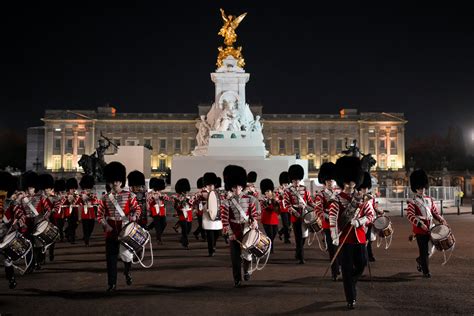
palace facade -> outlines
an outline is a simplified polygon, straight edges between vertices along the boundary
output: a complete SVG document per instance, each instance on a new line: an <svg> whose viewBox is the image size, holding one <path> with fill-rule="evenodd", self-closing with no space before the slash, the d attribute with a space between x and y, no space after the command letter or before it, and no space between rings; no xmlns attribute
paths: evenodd
<svg viewBox="0 0 474 316"><path fill-rule="evenodd" d="M82 172L77 162L83 154L93 154L98 140L103 134L118 145L152 147L151 170L153 175L163 176L172 169L172 156L177 155L190 155L196 144L196 124L199 120L199 116L208 112L209 106L198 106L198 113L121 113L111 106L99 107L95 110L46 110L43 118L44 126L28 128L27 151L27 170L49 171L57 175ZM310 177L316 177L320 165L327 161L335 162L345 148L347 138L349 145L355 138L362 153L371 153L377 161L376 171L405 172L405 119L403 113L359 112L355 109L341 109L337 114L262 114L263 106L254 106L250 108L255 115L261 115L266 148L270 155L297 155L308 160ZM114 151L113 145L108 149L111 155Z"/></svg>

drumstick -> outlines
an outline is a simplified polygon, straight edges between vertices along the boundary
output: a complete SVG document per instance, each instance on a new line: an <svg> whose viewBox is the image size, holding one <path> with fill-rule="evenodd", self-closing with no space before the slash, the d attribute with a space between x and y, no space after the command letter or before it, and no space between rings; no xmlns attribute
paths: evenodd
<svg viewBox="0 0 474 316"><path fill-rule="evenodd" d="M338 255L342 248L342 247L349 235L354 226L350 225L350 227L344 238L342 242L339 246L333 258L330 263L330 264L326 270L323 276L323 278L326 277L327 274L332 265L336 259Z"/></svg>

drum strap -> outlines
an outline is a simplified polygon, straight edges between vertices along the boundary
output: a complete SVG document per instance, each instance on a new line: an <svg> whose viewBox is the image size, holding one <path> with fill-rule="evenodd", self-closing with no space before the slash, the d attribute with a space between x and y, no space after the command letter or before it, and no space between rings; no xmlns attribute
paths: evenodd
<svg viewBox="0 0 474 316"><path fill-rule="evenodd" d="M428 228L431 228L433 223L432 219L433 217L430 208L429 208L423 203L422 203L415 197L413 200L417 206L419 208L422 215L424 217L429 221L430 227Z"/></svg>
<svg viewBox="0 0 474 316"><path fill-rule="evenodd" d="M124 212L113 195L112 193L108 195L108 196L110 200L114 206L115 208L122 218L126 218L126 216Z"/></svg>
<svg viewBox="0 0 474 316"><path fill-rule="evenodd" d="M38 216L39 214L35 207L33 206L31 202L27 202L29 203L27 204L29 208L33 213L35 216Z"/></svg>
<svg viewBox="0 0 474 316"><path fill-rule="evenodd" d="M249 217L247 216L239 203L233 198L231 198L231 201L234 206L239 212L241 217L244 218L245 221L248 221Z"/></svg>

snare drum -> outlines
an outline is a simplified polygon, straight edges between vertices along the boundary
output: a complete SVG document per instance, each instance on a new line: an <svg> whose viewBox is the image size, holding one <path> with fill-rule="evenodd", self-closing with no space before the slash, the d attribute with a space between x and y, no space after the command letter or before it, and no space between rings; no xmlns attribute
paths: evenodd
<svg viewBox="0 0 474 316"><path fill-rule="evenodd" d="M147 231L135 222L131 222L124 226L124 227L120 233L119 239L124 246L129 250L137 254L143 250L150 237L148 231Z"/></svg>
<svg viewBox="0 0 474 316"><path fill-rule="evenodd" d="M31 248L31 243L22 235L18 232L12 232L5 236L0 245L0 248L4 253L7 258L12 261L15 261L21 258L24 258L28 252Z"/></svg>
<svg viewBox="0 0 474 316"><path fill-rule="evenodd" d="M375 229L381 237L388 237L392 235L393 233L393 229L391 225L391 221L389 217L385 216L379 216L374 220L373 225Z"/></svg>
<svg viewBox="0 0 474 316"><path fill-rule="evenodd" d="M306 225L311 232L315 233L321 231L322 227L322 223L320 218L318 217L314 211L310 211L304 215L303 220Z"/></svg>
<svg viewBox="0 0 474 316"><path fill-rule="evenodd" d="M455 243L455 239L449 227L445 225L441 224L437 225L435 225L430 231L431 240L436 249L440 251L444 250L448 250L452 248L453 247Z"/></svg>
<svg viewBox="0 0 474 316"><path fill-rule="evenodd" d="M246 233L244 234L242 244L241 243L242 248L256 257L257 259L262 257L267 254L270 250L271 246L271 242L270 238L257 229L251 229Z"/></svg>
<svg viewBox="0 0 474 316"><path fill-rule="evenodd" d="M49 222L45 220L43 220L36 225L34 234L33 235L38 242L42 245L40 246L46 247L50 245L58 240L60 235L59 230L56 226Z"/></svg>

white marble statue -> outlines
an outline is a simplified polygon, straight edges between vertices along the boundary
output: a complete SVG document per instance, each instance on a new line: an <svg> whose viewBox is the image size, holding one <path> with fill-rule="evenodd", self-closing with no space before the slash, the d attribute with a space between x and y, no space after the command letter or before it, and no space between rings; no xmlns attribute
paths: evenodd
<svg viewBox="0 0 474 316"><path fill-rule="evenodd" d="M219 131L240 131L239 113L235 108L235 103L229 100L224 99L222 103L223 108L215 122L214 130Z"/></svg>
<svg viewBox="0 0 474 316"><path fill-rule="evenodd" d="M201 121L196 123L196 126L198 130L198 133L196 137L197 142L198 146L204 146L208 145L210 132L211 127L209 125L206 121L205 116L206 115L200 115Z"/></svg>

